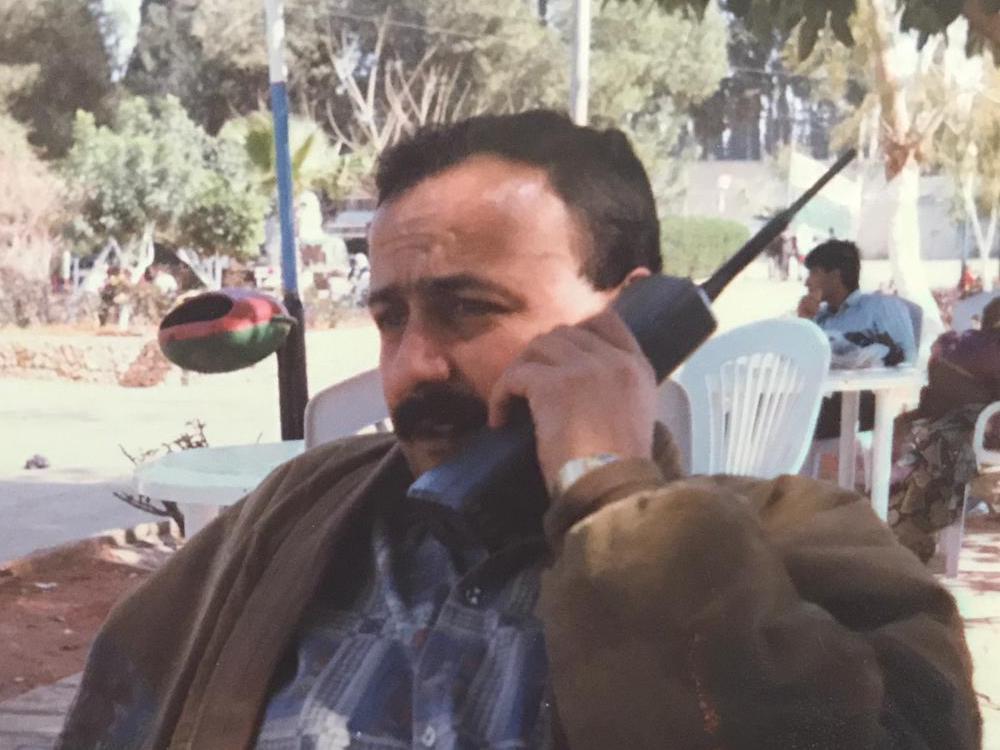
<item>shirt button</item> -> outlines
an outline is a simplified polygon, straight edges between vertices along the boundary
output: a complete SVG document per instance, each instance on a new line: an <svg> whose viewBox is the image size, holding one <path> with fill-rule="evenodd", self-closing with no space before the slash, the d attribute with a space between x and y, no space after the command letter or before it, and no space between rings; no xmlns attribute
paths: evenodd
<svg viewBox="0 0 1000 750"><path fill-rule="evenodd" d="M478 606L481 600L482 594L483 593L481 588L477 586L471 586L466 589L464 593L464 597L467 603L472 606Z"/></svg>
<svg viewBox="0 0 1000 750"><path fill-rule="evenodd" d="M427 747L431 747L435 744L436 738L436 732L432 726L427 726L421 736L420 740L423 746Z"/></svg>

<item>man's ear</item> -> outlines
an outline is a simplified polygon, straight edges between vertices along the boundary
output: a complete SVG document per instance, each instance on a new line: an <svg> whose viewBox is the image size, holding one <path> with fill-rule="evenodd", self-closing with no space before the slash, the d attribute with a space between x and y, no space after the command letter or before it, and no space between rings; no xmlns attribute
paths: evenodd
<svg viewBox="0 0 1000 750"><path fill-rule="evenodd" d="M632 269L622 282L615 289L616 294L622 291L625 287L639 279L650 277L652 273L649 268L642 266Z"/></svg>

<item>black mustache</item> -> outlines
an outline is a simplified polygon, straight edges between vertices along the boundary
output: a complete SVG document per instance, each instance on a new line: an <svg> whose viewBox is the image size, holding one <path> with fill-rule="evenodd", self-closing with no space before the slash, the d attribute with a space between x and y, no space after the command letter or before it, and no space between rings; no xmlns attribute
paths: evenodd
<svg viewBox="0 0 1000 750"><path fill-rule="evenodd" d="M486 425L488 420L488 409L486 403L470 391L451 385L427 385L417 389L392 411L393 426L398 438L405 441L421 439L447 438L476 430Z"/></svg>

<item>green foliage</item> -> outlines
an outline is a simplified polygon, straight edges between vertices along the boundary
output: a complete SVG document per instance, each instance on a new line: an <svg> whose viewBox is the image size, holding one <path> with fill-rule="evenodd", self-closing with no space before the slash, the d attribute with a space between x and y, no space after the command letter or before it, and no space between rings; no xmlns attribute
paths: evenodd
<svg viewBox="0 0 1000 750"><path fill-rule="evenodd" d="M339 167L340 158L325 133L316 122L303 117L292 116L289 121L289 141L293 186L295 192L322 186ZM253 168L257 180L265 196L270 197L275 194L277 184L273 118L269 112L256 112L241 118L231 120L225 124L219 134L219 138L232 143L243 150Z"/></svg>
<svg viewBox="0 0 1000 750"><path fill-rule="evenodd" d="M128 99L122 102L109 126L99 127L90 113L78 112L74 130L73 145L62 166L79 211L68 231L79 252L91 253L110 236L124 245L132 244L151 228L165 240L207 252L245 255L255 252L266 203L252 184L247 159L240 149L211 137L192 121L176 99L169 97L160 100Z"/></svg>
<svg viewBox="0 0 1000 750"><path fill-rule="evenodd" d="M968 101L963 101L943 77L932 82L928 96L932 101L953 103L944 120L944 126L936 133L930 155L932 162L955 180L957 195L970 186L978 210L988 215L1000 206L1000 68L983 58L981 82L976 91L967 93Z"/></svg>
<svg viewBox="0 0 1000 750"><path fill-rule="evenodd" d="M615 122L654 116L661 110L684 111L715 93L728 68L726 47L727 33L725 20L715 4L711 4L700 19L677 13L666 13L651 2L637 5L609 5L601 9L595 19L592 46L591 103L596 113Z"/></svg>
<svg viewBox="0 0 1000 750"><path fill-rule="evenodd" d="M268 88L266 52L263 42L263 3L240 0L200 0L196 2L170 2L166 0L147 0L143 5L143 19L133 57L124 81L126 88L133 94L150 97L176 96L195 120L210 133L216 133L227 119L257 110L266 99Z"/></svg>
<svg viewBox="0 0 1000 750"><path fill-rule="evenodd" d="M75 112L80 109L105 116L112 105L113 93L108 62L97 21L91 12L88 0L40 0L36 2L17 0L0 0L0 96L6 95L9 112L29 127L30 142L49 156L61 156L69 146Z"/></svg>
<svg viewBox="0 0 1000 750"><path fill-rule="evenodd" d="M750 236L749 230L739 222L709 217L682 217L672 216L661 219L661 249L666 273L698 279L707 277L748 240Z"/></svg>
<svg viewBox="0 0 1000 750"><path fill-rule="evenodd" d="M641 159L649 171L654 191L661 206L666 206L676 199L682 182L680 171L684 158L695 154L677 154L677 144L691 117L691 110L716 92L728 69L725 20L715 4L710 4L700 18L680 13L666 13L649 1L634 5L608 5L601 9L594 22L590 106L593 122L622 128L629 134Z"/></svg>
<svg viewBox="0 0 1000 750"><path fill-rule="evenodd" d="M921 155L927 168L944 172L955 179L957 201L955 214L963 217L966 210L961 196L966 181L973 180L978 208L987 213L1000 201L1000 72L989 55L968 58L953 52L967 42L954 27L946 36L932 41L925 52L919 73L908 82L905 93L908 108L917 123L931 123L922 132ZM875 73L875 52L870 35L863 30L873 22L868 7L861 7L852 21L858 43L850 50L839 44L829 31L823 32L813 52L796 67L796 72L816 77L818 83L813 95L839 107L844 118L835 132L836 145L856 144L863 133L871 137L879 106ZM850 82L865 95L855 107L844 101ZM794 59L796 52L790 44L785 51L785 59ZM948 4L944 3L939 10L943 12Z"/></svg>
<svg viewBox="0 0 1000 750"><path fill-rule="evenodd" d="M231 144L218 141L209 151L206 161L206 174L201 190L196 193L179 219L177 240L180 244L193 246L203 253L230 255L245 259L255 256L263 238L263 217L267 208L267 199L254 189L253 178L243 152Z"/></svg>
<svg viewBox="0 0 1000 750"><path fill-rule="evenodd" d="M786 36L799 27L798 45L802 58L808 57L823 30L828 26L839 41L848 46L853 45L854 37L851 30L851 17L859 8L856 0L750 0L729 0L724 4L725 9L744 21L749 29L762 38L770 38L776 33ZM963 12L965 0L899 0L898 5L902 10L900 23L903 32L914 30L920 34L921 46L932 36L944 33L948 26ZM655 0L661 7L669 11L684 11L702 14L710 0ZM984 39L971 35L966 50L971 53L980 51L984 45ZM1000 8L994 0L985 3L986 12L992 14L1000 13ZM994 42L993 48L994 56L1000 51Z"/></svg>
<svg viewBox="0 0 1000 750"><path fill-rule="evenodd" d="M467 90L464 113L487 111L495 113L518 111L534 107L564 107L567 99L568 85L567 65L568 53L555 31L541 24L534 12L532 3L518 0L410 0L406 5L422 15L427 26L452 32L452 37L438 36L427 41L440 47L435 56L442 65L463 71L457 81L458 91Z"/></svg>

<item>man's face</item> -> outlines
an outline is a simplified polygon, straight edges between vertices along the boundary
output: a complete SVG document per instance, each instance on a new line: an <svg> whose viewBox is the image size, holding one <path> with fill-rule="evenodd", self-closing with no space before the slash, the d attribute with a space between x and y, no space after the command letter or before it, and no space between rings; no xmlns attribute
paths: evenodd
<svg viewBox="0 0 1000 750"><path fill-rule="evenodd" d="M810 295L821 301L829 301L830 299L842 285L840 278L840 272L837 270L825 270L821 268L815 267L810 269L805 283Z"/></svg>
<svg viewBox="0 0 1000 750"><path fill-rule="evenodd" d="M406 457L417 475L456 455L471 433L486 422L486 407L494 382L531 339L562 324L574 324L606 308L614 293L596 291L581 274L581 258L589 240L540 169L489 156L476 156L424 181L382 206L374 217L370 237L372 286L369 305L381 337L380 367L386 401Z"/></svg>

